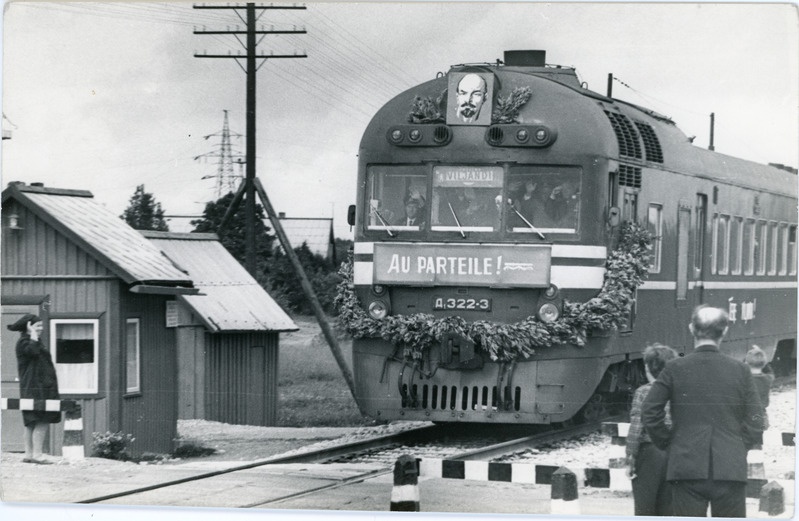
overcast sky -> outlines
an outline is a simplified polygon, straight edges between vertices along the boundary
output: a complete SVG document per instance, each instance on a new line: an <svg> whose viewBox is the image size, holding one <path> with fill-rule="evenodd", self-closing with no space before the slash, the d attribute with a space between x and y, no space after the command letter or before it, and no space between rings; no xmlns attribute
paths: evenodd
<svg viewBox="0 0 799 521"><path fill-rule="evenodd" d="M654 4L410 3L307 3L307 10L266 11L260 21L278 28L306 28L307 35L266 36L258 50L309 54L305 59L267 60L257 74L257 171L276 209L295 217L335 217L337 236L352 237L346 222L346 206L354 203L358 143L371 115L391 97L462 62L493 62L509 49L545 49L548 63L573 66L590 89L605 94L608 73L616 75L613 96L668 114L702 148L709 144L709 113L716 113L715 150L763 163L774 162L798 166L797 15L791 4ZM233 59L197 59L194 52L235 53L243 48L232 36L194 35L193 28L231 28L242 23L232 10L197 10L189 3L59 3L13 2L6 4L3 41L3 127L13 138L2 142L2 181L44 182L47 186L86 189L115 212L122 213L138 183L154 194L168 215L194 215L216 196L217 158L193 159L197 156L219 152L224 109L229 111L231 132L245 134L245 74ZM245 152L244 138L232 138L234 151ZM172 222L172 228L183 232L186 222Z"/></svg>
<svg viewBox="0 0 799 521"><path fill-rule="evenodd" d="M279 53L307 52L308 59L268 60L258 72L257 176L263 181L275 208L291 216L336 218L336 235L351 238L346 221L346 206L355 202L358 141L372 114L393 96L462 62L494 62L505 50L544 49L549 63L573 66L590 89L605 94L608 73L615 74L614 96L667 114L702 148L708 145L710 112L716 113L715 150L762 163L775 162L799 167L797 13L792 4L726 4L390 3L308 3L305 11L268 11L261 20L278 28L305 27L307 35L265 37L258 48ZM98 201L120 214L139 183L152 192L168 214L200 214L205 203L215 197L216 160L195 161L193 157L216 152L221 132L225 108L229 111L231 131L245 133L245 75L233 59L195 59L194 52L225 53L242 49L233 37L193 35L193 27L220 28L241 24L232 11L198 11L189 3L47 3L13 2L5 6L3 29L3 130L12 132L12 139L2 141L2 181L44 182L47 186L91 190ZM18 519L55 514L66 519L140 519L143 513L185 516L188 510L109 509L69 506L35 508L4 503L1 508ZM191 510L194 519L219 518L219 511ZM244 154L244 139L233 140L233 147ZM343 513L333 518L377 518ZM299 513L286 519L314 519ZM236 512L236 518L255 513Z"/></svg>

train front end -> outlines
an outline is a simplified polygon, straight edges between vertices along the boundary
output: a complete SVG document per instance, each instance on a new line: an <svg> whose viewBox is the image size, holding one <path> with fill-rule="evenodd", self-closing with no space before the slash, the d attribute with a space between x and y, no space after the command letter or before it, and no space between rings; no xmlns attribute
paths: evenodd
<svg viewBox="0 0 799 521"><path fill-rule="evenodd" d="M353 358L357 395L362 410L377 419L515 423L549 423L567 420L587 408L609 364L624 359L601 334L586 338L584 329L568 335L565 313L597 296L604 284L612 215L607 202L609 159L615 139L598 96L586 96L573 69L544 66L542 53L507 54L505 64L455 66L445 75L404 92L386 104L371 121L361 141L351 292L343 297L343 317L354 337Z"/></svg>

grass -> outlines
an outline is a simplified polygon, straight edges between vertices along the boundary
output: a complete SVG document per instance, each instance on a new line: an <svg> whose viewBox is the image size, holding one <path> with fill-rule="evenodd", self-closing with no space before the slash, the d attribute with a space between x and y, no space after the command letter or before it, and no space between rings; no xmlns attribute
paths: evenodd
<svg viewBox="0 0 799 521"><path fill-rule="evenodd" d="M361 415L331 351L314 317L294 316L294 320L301 331L280 334L279 372L278 426L293 427L348 426L376 425L375 421ZM352 366L351 341L346 335L339 334L338 339L340 348L350 371ZM334 327L335 318L328 321Z"/></svg>

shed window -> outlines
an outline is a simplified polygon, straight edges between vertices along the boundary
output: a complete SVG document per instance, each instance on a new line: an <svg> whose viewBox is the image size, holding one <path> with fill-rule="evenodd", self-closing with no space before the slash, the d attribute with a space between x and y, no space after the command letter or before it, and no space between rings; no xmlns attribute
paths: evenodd
<svg viewBox="0 0 799 521"><path fill-rule="evenodd" d="M137 392L141 390L140 385L140 319L136 318L132 318L126 320L126 392Z"/></svg>
<svg viewBox="0 0 799 521"><path fill-rule="evenodd" d="M51 350L58 378L60 392L64 394L93 394L98 392L98 367L99 319L51 319L50 326Z"/></svg>

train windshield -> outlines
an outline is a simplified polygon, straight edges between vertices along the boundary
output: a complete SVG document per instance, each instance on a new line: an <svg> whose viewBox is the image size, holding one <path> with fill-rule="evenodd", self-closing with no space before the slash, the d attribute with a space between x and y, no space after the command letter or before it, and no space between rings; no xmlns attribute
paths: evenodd
<svg viewBox="0 0 799 521"><path fill-rule="evenodd" d="M431 230L437 231L476 232L490 232L499 230L502 207L502 191L505 171L499 166L435 166L433 173L431 212Z"/></svg>
<svg viewBox="0 0 799 521"><path fill-rule="evenodd" d="M580 170L576 168L559 168L555 169L529 166L519 166L510 168L508 191L507 231L517 233L576 233L579 221L580 201Z"/></svg>
<svg viewBox="0 0 799 521"><path fill-rule="evenodd" d="M428 168L422 165L406 166L402 165L382 166L378 165L369 167L367 192L368 200L367 228L371 230L385 230L391 234L394 230L419 231L426 229L427 204Z"/></svg>

